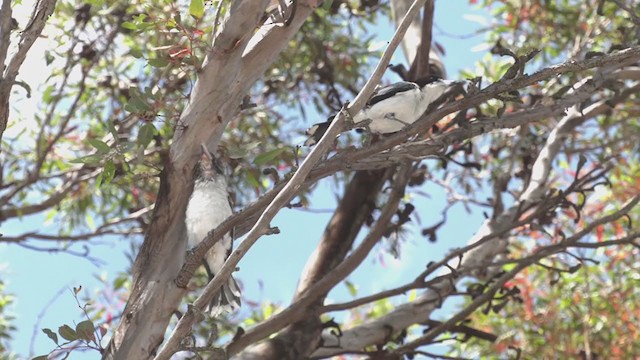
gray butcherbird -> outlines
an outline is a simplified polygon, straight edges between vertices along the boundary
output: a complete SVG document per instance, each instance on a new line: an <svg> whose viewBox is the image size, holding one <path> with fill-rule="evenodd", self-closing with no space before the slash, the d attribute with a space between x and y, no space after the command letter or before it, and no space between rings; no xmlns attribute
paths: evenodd
<svg viewBox="0 0 640 360"><path fill-rule="evenodd" d="M226 179L221 167L203 143L201 157L194 169L194 187L187 207L185 220L187 232L188 246L192 248L199 244L207 236L208 232L214 229L232 214ZM234 278L230 277L228 281L214 297L211 302L208 310L212 316L216 316L223 312L230 312L240 307L240 289ZM231 253L233 243L230 235L226 234L206 253L203 261L210 280L215 276Z"/></svg>
<svg viewBox="0 0 640 360"><path fill-rule="evenodd" d="M371 132L377 134L387 134L399 131L418 120L431 104L435 102L449 90L457 86L462 86L463 82L444 80L431 76L413 82L403 81L379 88L369 100L364 108L353 117L353 121L355 128L360 123L369 123L365 126ZM329 126L334 116L332 115L324 122L315 124L305 132L309 137L305 142L306 147L316 144L324 134Z"/></svg>

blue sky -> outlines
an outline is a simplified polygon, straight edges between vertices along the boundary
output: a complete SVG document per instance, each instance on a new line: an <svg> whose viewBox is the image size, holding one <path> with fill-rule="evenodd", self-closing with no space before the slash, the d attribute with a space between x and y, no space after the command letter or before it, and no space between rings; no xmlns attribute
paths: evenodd
<svg viewBox="0 0 640 360"><path fill-rule="evenodd" d="M91 255L99 258L106 263L98 267L86 259L62 253L54 254L29 250L14 245L0 244L0 276L7 284L7 292L15 294L17 300L11 310L17 319L14 323L18 328L11 343L11 349L24 358L47 353L53 349L53 344L39 329L46 327L56 330L62 324L82 321L79 310L71 293L71 287L83 286L83 293L93 298L102 287L99 278L105 277L112 281L115 274L129 267L129 261L125 255L129 248L129 240L115 237L106 237L90 242ZM284 208L271 224L280 228L282 234L261 238L239 265L241 270L235 275L244 284L244 297L256 301L270 301L284 305L288 303L307 258L314 249L331 213L314 213ZM350 276L349 280L357 284L360 296L412 280L428 261L439 259L448 249L463 245L483 220L481 212L468 213L460 206L455 206L448 215L450 220L439 233L439 241L433 245L414 231L408 236L399 259L395 259L383 251L379 245L361 267ZM483 42L484 35L465 38L452 37L444 34L467 35L484 26L478 19L488 14L484 11L469 7L467 0L437 1L435 19L437 27L434 33L435 39L445 47L447 53L443 59L450 77L455 79L462 68L475 69L474 64L483 54L471 51ZM416 210L422 220L422 228L440 221L440 211L446 202L442 190L433 186L428 186L422 189L429 197L418 196L415 200ZM37 229L46 233L56 233L55 224L45 224L43 213L21 219L3 222L1 232L10 236ZM311 206L316 209L332 209L336 203L329 179L324 179L312 198ZM387 41L392 35L391 23L382 23L375 30L380 41ZM329 300L345 300L350 298L345 286L340 285L329 295ZM70 359L97 359L98 353L74 353ZM405 61L398 49L393 63ZM43 247L54 245L46 243L31 243ZM37 324L34 343L31 337ZM264 290L259 285L260 280L264 285ZM419 227L409 226L414 230Z"/></svg>

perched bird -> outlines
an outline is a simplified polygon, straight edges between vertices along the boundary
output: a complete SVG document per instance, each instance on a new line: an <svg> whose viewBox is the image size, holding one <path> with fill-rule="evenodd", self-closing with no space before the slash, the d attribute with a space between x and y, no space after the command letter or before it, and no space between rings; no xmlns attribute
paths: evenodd
<svg viewBox="0 0 640 360"><path fill-rule="evenodd" d="M396 132L418 120L425 111L448 90L458 85L462 85L461 82L442 80L436 77L428 77L414 82L403 81L379 88L369 100L364 108L353 117L354 127L363 127L376 134L386 134ZM305 132L310 137L305 141L305 146L311 146L318 142L329 126L334 116L332 115L324 122L315 124Z"/></svg>
<svg viewBox="0 0 640 360"><path fill-rule="evenodd" d="M189 248L193 248L205 239L209 231L214 229L232 214L227 187L227 181L220 165L203 143L201 157L194 169L194 187L186 211L186 224L188 243ZM230 312L240 307L240 289L234 278L230 277L227 283L223 285L219 293L215 295L209 306L209 310L212 316L218 316L222 311ZM230 235L226 233L205 255L203 261L210 280L215 276L231 253L233 243Z"/></svg>

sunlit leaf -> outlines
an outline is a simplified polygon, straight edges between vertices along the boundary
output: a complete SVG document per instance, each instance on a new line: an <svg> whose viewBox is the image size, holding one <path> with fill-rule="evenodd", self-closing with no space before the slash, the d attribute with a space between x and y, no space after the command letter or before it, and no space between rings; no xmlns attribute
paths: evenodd
<svg viewBox="0 0 640 360"><path fill-rule="evenodd" d="M256 165L262 165L270 162L274 160L275 159L287 149L285 148L277 148L272 150L271 150L261 154L257 156L256 157L253 162Z"/></svg>
<svg viewBox="0 0 640 360"><path fill-rule="evenodd" d="M357 287L355 284L348 280L345 280L344 282L351 296L355 297L357 294Z"/></svg>
<svg viewBox="0 0 640 360"><path fill-rule="evenodd" d="M115 175L115 165L113 161L114 160L110 160L105 163L102 179L102 184L109 184L114 177Z"/></svg>
<svg viewBox="0 0 640 360"><path fill-rule="evenodd" d="M123 22L122 25L123 28L131 30L137 30L138 28L136 24L131 22Z"/></svg>
<svg viewBox="0 0 640 360"><path fill-rule="evenodd" d="M204 9L205 11L204 5L204 1L202 0L191 0L190 2L189 9L189 14L198 19L200 19L204 14Z"/></svg>

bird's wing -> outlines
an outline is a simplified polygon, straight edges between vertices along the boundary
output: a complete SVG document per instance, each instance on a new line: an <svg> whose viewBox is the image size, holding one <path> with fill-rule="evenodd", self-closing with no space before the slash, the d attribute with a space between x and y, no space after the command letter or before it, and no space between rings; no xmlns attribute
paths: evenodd
<svg viewBox="0 0 640 360"><path fill-rule="evenodd" d="M327 119L327 121L319 123L314 124L308 129L307 129L306 133L309 137L304 144L306 146L311 146L316 144L321 138L327 130L336 114L331 114Z"/></svg>
<svg viewBox="0 0 640 360"><path fill-rule="evenodd" d="M372 97L368 100L367 106L371 106L379 102L392 97L401 92L417 89L418 91L419 89L418 85L412 82L404 82L404 81L385 86L377 90Z"/></svg>

